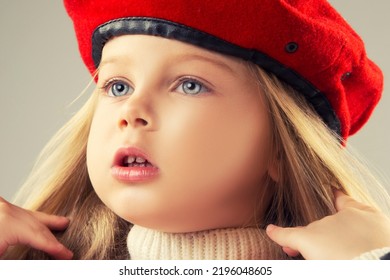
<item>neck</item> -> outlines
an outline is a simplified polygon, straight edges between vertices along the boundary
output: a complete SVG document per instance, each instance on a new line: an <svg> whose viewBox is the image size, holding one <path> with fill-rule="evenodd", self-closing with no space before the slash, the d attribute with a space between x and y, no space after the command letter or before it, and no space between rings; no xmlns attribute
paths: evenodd
<svg viewBox="0 0 390 280"><path fill-rule="evenodd" d="M162 260L173 259L177 260L182 259L196 259L200 260L217 259L245 260L254 259L284 259L285 255L280 248L267 237L264 230L256 228L238 228L218 229L187 233L167 233L149 229L134 225L129 233L127 241L129 252L132 259L141 259Z"/></svg>

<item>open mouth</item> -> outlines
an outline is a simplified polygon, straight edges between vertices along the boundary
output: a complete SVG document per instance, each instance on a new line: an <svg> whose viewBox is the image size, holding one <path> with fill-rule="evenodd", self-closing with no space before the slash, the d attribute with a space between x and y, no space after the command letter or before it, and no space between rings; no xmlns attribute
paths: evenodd
<svg viewBox="0 0 390 280"><path fill-rule="evenodd" d="M121 148L115 153L113 164L111 168L111 172L113 177L118 180L130 184L147 182L156 179L159 175L159 168L154 164L150 160L149 156L141 150L137 148L133 147Z"/></svg>
<svg viewBox="0 0 390 280"><path fill-rule="evenodd" d="M151 167L156 168L157 166L150 161L148 156L141 150L133 147L129 147L127 148L120 148L117 152L114 157L113 164L113 166L126 167L143 167L143 168L147 167Z"/></svg>
<svg viewBox="0 0 390 280"><path fill-rule="evenodd" d="M146 159L142 157L138 156L125 156L122 161L122 167L153 167L153 165Z"/></svg>

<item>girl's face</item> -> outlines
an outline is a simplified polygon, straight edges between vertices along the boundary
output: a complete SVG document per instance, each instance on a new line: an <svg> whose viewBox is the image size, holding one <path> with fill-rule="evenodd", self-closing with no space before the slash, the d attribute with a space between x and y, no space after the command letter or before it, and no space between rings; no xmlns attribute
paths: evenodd
<svg viewBox="0 0 390 280"><path fill-rule="evenodd" d="M99 97L90 132L87 153L87 166L92 183L100 199L118 215L132 223L151 228L171 232L179 232L241 226L251 222L263 191L262 182L265 175L269 171L270 131L268 115L256 82L247 66L239 60L176 41L157 37L140 35L125 35L113 39L104 46L96 93Z"/></svg>

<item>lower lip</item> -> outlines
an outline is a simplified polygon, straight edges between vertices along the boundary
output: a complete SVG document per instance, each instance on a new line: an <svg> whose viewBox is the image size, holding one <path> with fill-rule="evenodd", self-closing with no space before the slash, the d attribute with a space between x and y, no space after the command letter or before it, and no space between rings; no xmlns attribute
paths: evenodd
<svg viewBox="0 0 390 280"><path fill-rule="evenodd" d="M158 173L158 168L154 167L129 167L117 166L113 166L111 170L113 177L120 181L127 183L135 183L151 181L153 179L157 177Z"/></svg>

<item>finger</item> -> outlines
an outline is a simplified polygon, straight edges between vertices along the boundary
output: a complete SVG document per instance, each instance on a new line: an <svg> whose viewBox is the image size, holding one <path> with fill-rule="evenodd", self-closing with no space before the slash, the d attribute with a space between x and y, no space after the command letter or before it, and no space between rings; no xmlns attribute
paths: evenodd
<svg viewBox="0 0 390 280"><path fill-rule="evenodd" d="M5 241L1 240L0 243L0 258L3 254L4 253L5 253L8 248L8 245Z"/></svg>
<svg viewBox="0 0 390 280"><path fill-rule="evenodd" d="M69 224L70 220L68 218L61 216L51 215L41 212L30 212L36 219L45 225L49 228L53 230L63 230L67 228Z"/></svg>
<svg viewBox="0 0 390 280"><path fill-rule="evenodd" d="M74 255L58 241L51 232L49 228L56 229L63 229L67 227L69 223L68 219L64 217L61 217L38 212L32 212L11 204L0 197L0 205L2 210L1 214L2 214L1 218L4 225L10 225L3 233L3 237L0 243L0 256L6 251L9 246L20 244L27 245L47 253L58 259L70 259Z"/></svg>
<svg viewBox="0 0 390 280"><path fill-rule="evenodd" d="M302 227L288 228L284 228L273 225L268 225L266 229L267 234L272 240L278 244L283 247L287 247L291 250L298 251L297 246L297 241L300 240L296 238L302 231Z"/></svg>
<svg viewBox="0 0 390 280"><path fill-rule="evenodd" d="M24 217L26 216L22 213L28 213L40 222L47 226L48 227L53 230L64 230L69 224L69 219L65 217L47 214L42 212L34 211L30 211L22 208L18 206L12 204L8 202L1 197L0 198L0 202L3 205L2 210L3 212L7 213L12 216L17 215L20 217Z"/></svg>
<svg viewBox="0 0 390 280"><path fill-rule="evenodd" d="M50 231L49 229L42 225L39 225L31 231L26 231L20 236L16 242L16 244L23 244L45 252L57 259L72 259L73 253L60 243ZM8 244L11 245L16 245L14 244Z"/></svg>
<svg viewBox="0 0 390 280"><path fill-rule="evenodd" d="M292 248L286 247L282 247L283 251L288 255L291 257L296 257L300 254L299 251L291 249Z"/></svg>
<svg viewBox="0 0 390 280"><path fill-rule="evenodd" d="M335 207L338 212L344 209L351 207L362 209L361 208L365 206L355 200L349 196L338 190L336 190L335 192L334 190L335 200Z"/></svg>
<svg viewBox="0 0 390 280"><path fill-rule="evenodd" d="M58 242L50 244L45 244L41 243L39 244L34 242L34 243L29 244L30 246L34 248L45 252L50 255L54 258L60 260L68 260L72 259L73 255L73 253L65 247L65 246Z"/></svg>

